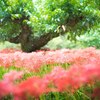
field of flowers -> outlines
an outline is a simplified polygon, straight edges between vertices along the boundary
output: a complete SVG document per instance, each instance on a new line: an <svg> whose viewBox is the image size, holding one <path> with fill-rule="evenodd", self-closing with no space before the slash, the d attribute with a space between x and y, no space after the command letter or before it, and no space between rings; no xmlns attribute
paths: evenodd
<svg viewBox="0 0 100 100"><path fill-rule="evenodd" d="M0 51L0 100L100 100L100 50L93 48L87 48L85 49L67 49L55 50L43 51L43 50L30 53L25 53L19 50L9 49L7 49Z"/></svg>

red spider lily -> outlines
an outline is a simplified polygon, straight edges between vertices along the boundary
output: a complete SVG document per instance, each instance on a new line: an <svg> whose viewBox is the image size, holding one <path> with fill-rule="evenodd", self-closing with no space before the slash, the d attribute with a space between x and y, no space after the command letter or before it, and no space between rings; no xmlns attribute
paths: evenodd
<svg viewBox="0 0 100 100"><path fill-rule="evenodd" d="M10 72L5 74L3 78L5 80L3 81L13 82L18 79L21 79L24 73L22 71L18 72L13 70L11 71Z"/></svg>
<svg viewBox="0 0 100 100"><path fill-rule="evenodd" d="M40 96L42 94L47 92L47 83L42 79L38 77L34 77L30 78L27 80L20 83L16 88L14 92L14 94L15 98L19 98L17 97L23 98L24 95L24 99L26 94L26 99L28 95L35 97L35 98Z"/></svg>
<svg viewBox="0 0 100 100"><path fill-rule="evenodd" d="M10 83L7 81L0 81L0 98L2 98L2 97L7 95L12 94L15 89L15 86L11 83Z"/></svg>
<svg viewBox="0 0 100 100"><path fill-rule="evenodd" d="M7 53L5 54L10 53L15 53L17 51L21 52L23 51L12 48L8 48L1 50L0 53Z"/></svg>
<svg viewBox="0 0 100 100"><path fill-rule="evenodd" d="M23 74L23 72L12 71L10 72L5 74L3 79L0 83L0 97L2 97L9 94L13 94L13 92L15 89L15 85L13 83L14 81L21 78Z"/></svg>
<svg viewBox="0 0 100 100"><path fill-rule="evenodd" d="M23 74L23 72L19 72L13 71L4 75L4 79L0 82L0 95L1 97L11 93L14 95L14 100L23 100L27 99L28 96L32 96L36 98L45 93L59 91L57 92L70 91L70 92L74 91L82 86L86 85L84 84L89 84L95 80L100 80L100 51L93 48L87 48L89 49L77 50L68 50L68 49L52 51L45 51L47 52L42 51L29 53L23 53L18 51L18 52L3 54L4 53L0 53L0 65L3 66L8 67L12 65L14 65L17 67L24 67L28 69L26 70L34 70L38 69L44 64L64 63L69 63L71 64L70 68L66 69L61 68L63 67L58 66L54 67L51 72L43 76L42 78L38 77L35 76L26 80L19 82L21 83L15 84L14 81L21 78Z"/></svg>
<svg viewBox="0 0 100 100"><path fill-rule="evenodd" d="M90 64L82 65L78 65L80 66L74 65L69 68L71 69L65 70L61 68L57 67L50 73L52 74L47 75L47 76L50 82L51 80L55 86L58 90L59 91L65 91L71 89L77 89L81 87L83 85L88 83L92 83L90 82L96 79L100 79L100 63L97 63L91 62ZM98 62L98 60L96 61Z"/></svg>
<svg viewBox="0 0 100 100"><path fill-rule="evenodd" d="M71 66L71 68L67 70L65 70L62 68L58 67L54 68L54 70L53 71L42 78L36 77L30 78L18 84L12 93L13 93L15 98L21 97L20 98L20 99L18 100L22 100L21 98L25 98L25 94L27 98L28 94L29 95L36 97L39 97L41 94L46 93L51 90L52 92L52 90L56 90L57 92L57 90L61 92L64 91L74 90L79 88L83 85L89 83L94 80L96 79L100 79L99 76L100 78L100 67L99 69L100 63L92 63L91 61L91 64L84 65L78 66ZM9 90L2 89L8 92L5 92L6 94L11 92L12 90L7 89ZM49 83L50 84L53 83L53 87L49 87ZM2 92L1 94L3 95Z"/></svg>
<svg viewBox="0 0 100 100"><path fill-rule="evenodd" d="M23 53L18 51L11 53L7 52L9 53L0 53L0 66L11 67L9 66L23 67L27 68L29 70L36 70L42 66L44 64L48 64L63 63L68 63L75 64L80 63L78 64L84 63L88 61L89 61L90 58L95 58L99 57L100 60L100 56L98 56L98 54L100 55L100 53L96 50L93 48L89 48L87 49L72 50L66 49L62 50L48 51L43 51L28 53Z"/></svg>

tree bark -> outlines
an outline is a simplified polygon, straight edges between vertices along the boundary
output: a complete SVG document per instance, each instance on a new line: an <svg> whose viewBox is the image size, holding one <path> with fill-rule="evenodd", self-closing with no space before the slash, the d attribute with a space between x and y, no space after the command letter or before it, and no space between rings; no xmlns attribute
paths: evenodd
<svg viewBox="0 0 100 100"><path fill-rule="evenodd" d="M53 32L46 33L43 35L37 38L31 39L26 39L25 41L25 38L23 39L24 36L22 36L21 47L24 52L30 52L38 50L45 45L52 39L59 36L60 34L64 34L65 32L64 31L59 33L56 32L52 33Z"/></svg>

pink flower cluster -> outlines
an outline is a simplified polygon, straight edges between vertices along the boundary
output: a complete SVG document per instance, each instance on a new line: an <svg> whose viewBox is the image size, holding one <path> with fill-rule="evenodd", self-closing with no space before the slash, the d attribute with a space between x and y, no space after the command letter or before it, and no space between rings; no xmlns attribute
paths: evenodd
<svg viewBox="0 0 100 100"><path fill-rule="evenodd" d="M19 71L20 72L15 71L11 71L11 72L5 74L3 80L0 81L0 97L7 96L5 95L11 94L14 96L14 100L27 100L27 98L29 95L34 97L37 98L41 95L50 92L59 92L68 91L73 92L86 84L90 84L97 80L100 80L100 51L93 48L86 48L88 49L78 50L66 50L48 51L46 52L42 51L30 53L29 54L20 52L18 50L18 52L3 54L1 52L0 57L0 63L3 67L5 65L4 60L6 60L6 62L9 62L9 66L13 64L14 64L18 67L22 67L21 66L29 68L40 68L40 66L44 64L61 63L71 63L72 65L67 69L62 68L62 66L58 66L54 67L51 72L46 74L42 77L40 77L34 76L18 83L15 82L20 79L21 79L24 73ZM15 63L10 63L12 62L12 61ZM9 59L6 58L9 57ZM6 67L8 67L7 65Z"/></svg>
<svg viewBox="0 0 100 100"><path fill-rule="evenodd" d="M42 65L49 64L53 64L57 63L60 64L67 63L71 64L78 63L83 63L85 60L85 62L89 60L91 58L96 59L94 58L100 57L100 55L99 57L100 53L96 50L93 48L89 48L85 49L73 50L65 49L53 51L42 51L29 53L25 53L21 51L17 51L16 49L15 53L13 49L13 52L8 50L1 51L0 54L0 66L8 67L12 66L19 67L23 67L28 69L29 70L35 70L39 69Z"/></svg>
<svg viewBox="0 0 100 100"><path fill-rule="evenodd" d="M15 88L14 83L12 83L18 79L21 79L24 73L23 72L11 71L10 72L5 74L2 81L0 81L0 98L11 93L13 93L13 92Z"/></svg>

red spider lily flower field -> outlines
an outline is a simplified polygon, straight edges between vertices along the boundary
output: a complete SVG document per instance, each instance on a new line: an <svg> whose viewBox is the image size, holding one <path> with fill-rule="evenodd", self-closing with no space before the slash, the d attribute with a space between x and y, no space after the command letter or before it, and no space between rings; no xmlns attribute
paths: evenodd
<svg viewBox="0 0 100 100"><path fill-rule="evenodd" d="M25 53L19 50L9 49L7 49L0 51L0 100L100 100L100 50L98 50L94 48L88 48L84 49L69 49L53 50L43 51L43 50L30 53Z"/></svg>

